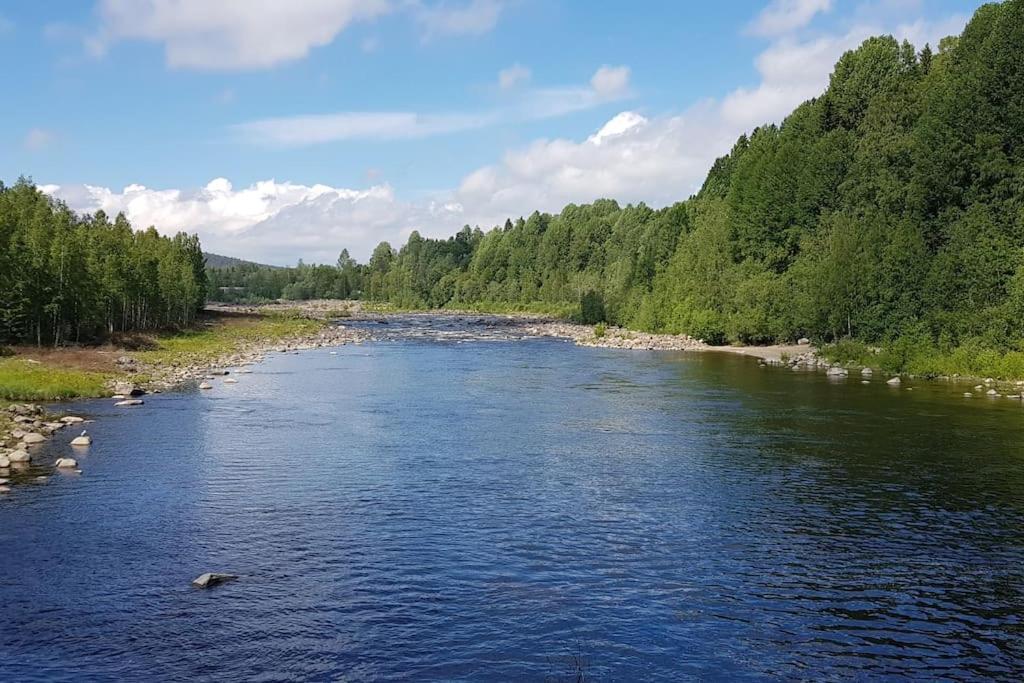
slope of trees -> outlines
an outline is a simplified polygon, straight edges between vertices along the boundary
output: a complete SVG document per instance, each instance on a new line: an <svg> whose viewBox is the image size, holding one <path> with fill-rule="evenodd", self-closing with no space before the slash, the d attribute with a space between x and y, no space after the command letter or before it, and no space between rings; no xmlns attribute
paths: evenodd
<svg viewBox="0 0 1024 683"><path fill-rule="evenodd" d="M585 206L569 205L556 215L536 213L485 233L467 228L447 240L425 239L415 232L399 251L383 243L360 273L365 296L409 306L582 302L614 323L655 331L686 332L714 341L765 342L809 336L822 340L852 338L874 343L910 338L945 350L968 343L1004 351L1019 348L1024 338L1024 0L981 6L961 36L920 50L889 37L871 38L839 60L824 94L799 106L781 125L767 125L741 137L728 155L716 161L698 195L661 210L600 200Z"/></svg>
<svg viewBox="0 0 1024 683"><path fill-rule="evenodd" d="M91 340L116 332L189 324L205 302L206 284L203 257L197 237L181 233L172 238L160 237L154 228L136 233L122 214L112 221L101 211L92 216L79 216L23 179L10 188L0 183L0 342L44 344Z"/></svg>

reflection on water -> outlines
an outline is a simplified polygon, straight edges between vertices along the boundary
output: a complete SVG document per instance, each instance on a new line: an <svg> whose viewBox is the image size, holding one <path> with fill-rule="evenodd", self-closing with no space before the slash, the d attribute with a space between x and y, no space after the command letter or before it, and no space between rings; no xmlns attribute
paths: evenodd
<svg viewBox="0 0 1024 683"><path fill-rule="evenodd" d="M0 502L0 678L6 680L300 679L571 680L571 654L582 653L587 676L597 680L812 678L1015 678L1024 668L1020 631L1024 604L1024 411L1019 403L963 399L957 390L938 384L901 389L765 368L743 357L590 350L551 340L478 343L393 341L273 357L234 385L218 384L212 392L153 396L131 412L92 402L94 446L81 460L81 477L53 476L45 485L19 487ZM204 571L229 571L243 578L213 590L192 590L188 581Z"/></svg>

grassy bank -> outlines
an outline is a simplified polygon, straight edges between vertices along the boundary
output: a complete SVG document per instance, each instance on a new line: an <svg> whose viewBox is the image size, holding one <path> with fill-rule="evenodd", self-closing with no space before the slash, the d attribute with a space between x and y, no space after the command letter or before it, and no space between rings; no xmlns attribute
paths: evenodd
<svg viewBox="0 0 1024 683"><path fill-rule="evenodd" d="M13 357L0 358L0 398L8 400L47 401L110 395L109 383L122 378L143 384L148 378L145 369L174 364L212 363L245 347L255 344L271 344L317 332L325 323L304 318L297 314L275 313L264 315L231 315L219 314L205 317L192 329L134 337L131 345L145 349L132 352L116 345L59 349L37 349L31 347L16 349ZM122 356L132 356L144 369L138 374L128 375L117 365L116 359Z"/></svg>
<svg viewBox="0 0 1024 683"><path fill-rule="evenodd" d="M218 315L194 329L159 335L153 339L153 348L130 354L140 363L155 365L177 363L211 362L222 356L229 355L247 344L270 343L314 333L324 326L323 322L302 317L298 314L274 313L259 315Z"/></svg>
<svg viewBox="0 0 1024 683"><path fill-rule="evenodd" d="M17 357L0 359L0 398L11 400L45 401L104 395L106 382L115 375L111 374L37 362Z"/></svg>
<svg viewBox="0 0 1024 683"><path fill-rule="evenodd" d="M1024 379L1024 352L1016 351L1000 352L987 347L979 341L945 349L940 348L928 341L904 338L880 347L872 347L857 341L846 340L822 347L820 353L833 362L852 363L867 367L878 368L894 374L903 373L926 377L950 377L991 378L1005 380L1015 380Z"/></svg>

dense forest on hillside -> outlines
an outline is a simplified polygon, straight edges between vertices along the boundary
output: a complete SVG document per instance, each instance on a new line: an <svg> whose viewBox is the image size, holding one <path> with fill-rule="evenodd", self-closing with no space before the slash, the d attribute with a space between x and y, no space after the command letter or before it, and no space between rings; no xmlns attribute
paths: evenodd
<svg viewBox="0 0 1024 683"><path fill-rule="evenodd" d="M0 343L60 344L66 342L96 340L115 332L190 324L205 302L206 288L205 270L198 238L181 233L172 238L159 236L154 228L136 232L122 214L111 222L102 211L90 216L79 216L62 203L45 195L25 179L8 188L0 182Z"/></svg>
<svg viewBox="0 0 1024 683"><path fill-rule="evenodd" d="M339 290L415 308L485 304L510 307L587 301L586 316L646 330L690 333L717 342L767 342L809 336L825 341L852 338L872 343L911 342L948 350L965 344L1005 351L1019 348L1024 337L1024 0L981 6L961 36L944 39L935 51L885 37L871 38L839 60L824 94L799 106L781 125L767 125L739 138L730 153L716 161L698 195L663 210L605 200L565 207L557 216L538 212L485 233L467 227L449 239L425 239L415 232L400 250L382 242L366 266L347 265L348 275ZM278 293L294 297L327 295L332 277L309 266Z"/></svg>

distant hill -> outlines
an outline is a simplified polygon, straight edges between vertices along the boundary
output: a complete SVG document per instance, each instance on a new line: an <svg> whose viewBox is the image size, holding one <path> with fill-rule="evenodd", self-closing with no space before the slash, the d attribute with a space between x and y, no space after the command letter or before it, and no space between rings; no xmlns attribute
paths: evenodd
<svg viewBox="0 0 1024 683"><path fill-rule="evenodd" d="M222 255L204 252L207 268L216 269L221 269L246 265L250 265L265 268L280 268L280 266L273 266Z"/></svg>

